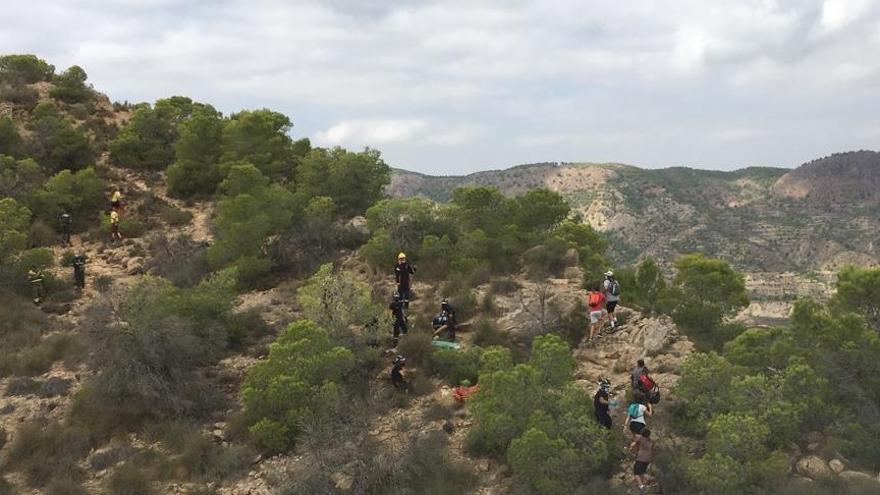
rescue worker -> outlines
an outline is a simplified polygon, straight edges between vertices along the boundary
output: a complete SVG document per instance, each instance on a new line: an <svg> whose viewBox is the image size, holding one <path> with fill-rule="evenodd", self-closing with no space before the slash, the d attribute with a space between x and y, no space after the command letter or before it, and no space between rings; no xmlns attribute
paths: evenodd
<svg viewBox="0 0 880 495"><path fill-rule="evenodd" d="M121 192L117 189L116 189L111 198L111 208L115 211L120 211L122 207L122 201L121 203L122 196Z"/></svg>
<svg viewBox="0 0 880 495"><path fill-rule="evenodd" d="M36 266L32 266L28 273L28 279L31 287L33 300L34 304L41 304L44 296L44 276L42 270Z"/></svg>
<svg viewBox="0 0 880 495"><path fill-rule="evenodd" d="M115 209L110 212L111 241L122 240L122 235L119 228L119 215Z"/></svg>
<svg viewBox="0 0 880 495"><path fill-rule="evenodd" d="M393 321L393 342L396 347L401 334L406 335L408 330L407 321L407 317L404 310L404 303L401 298L400 294L396 293L392 295L392 301L389 306L392 313Z"/></svg>
<svg viewBox="0 0 880 495"><path fill-rule="evenodd" d="M81 253L73 257L73 264L75 285L78 290L82 291L85 286L85 267L87 259L84 254Z"/></svg>
<svg viewBox="0 0 880 495"><path fill-rule="evenodd" d="M397 258L397 263L394 269L397 286L397 292L400 296L404 304L407 309L410 297L411 278L415 273L415 269L407 260L405 253L401 252Z"/></svg>
<svg viewBox="0 0 880 495"><path fill-rule="evenodd" d="M434 318L433 323L434 332L433 337L439 337L454 343L456 336L456 316L454 308L452 307L447 298L443 298L441 302L441 312Z"/></svg>
<svg viewBox="0 0 880 495"><path fill-rule="evenodd" d="M58 220L59 225L62 237L62 241L64 246L69 246L70 244L71 229L72 223L72 217L68 212L64 211L59 215Z"/></svg>
<svg viewBox="0 0 880 495"><path fill-rule="evenodd" d="M403 376L402 371L405 365L406 361L405 357L401 355L397 355L392 362L392 368L390 374L391 381L395 388L406 390L408 389L408 385Z"/></svg>

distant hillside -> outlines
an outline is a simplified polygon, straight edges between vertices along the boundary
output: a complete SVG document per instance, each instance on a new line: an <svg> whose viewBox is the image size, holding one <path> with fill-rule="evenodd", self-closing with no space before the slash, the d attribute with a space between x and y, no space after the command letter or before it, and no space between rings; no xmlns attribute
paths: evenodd
<svg viewBox="0 0 880 495"><path fill-rule="evenodd" d="M880 258L880 221L877 207L880 202L880 152L862 151L835 155L808 163L794 170L756 167L727 172L677 168L650 170L619 164L565 163L541 163L462 176L436 177L397 170L388 190L396 197L423 196L440 201L448 200L454 188L462 186L493 186L512 196L534 187L545 187L563 194L584 217L613 240L612 250L620 262L630 262L648 254L668 263L681 253L700 251L727 258L743 269L753 271L807 271L833 269L847 263L876 264Z"/></svg>

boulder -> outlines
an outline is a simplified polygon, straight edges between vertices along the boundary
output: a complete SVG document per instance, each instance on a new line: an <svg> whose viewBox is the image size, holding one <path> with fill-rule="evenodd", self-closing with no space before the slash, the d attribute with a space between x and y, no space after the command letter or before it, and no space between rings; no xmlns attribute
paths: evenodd
<svg viewBox="0 0 880 495"><path fill-rule="evenodd" d="M807 451L811 453L817 453L821 448L821 444L817 442L812 442L807 445Z"/></svg>
<svg viewBox="0 0 880 495"><path fill-rule="evenodd" d="M797 473L805 477L816 480L817 479L830 479L833 475L833 473L826 462L822 459L816 456L810 455L799 460L796 466Z"/></svg>
<svg viewBox="0 0 880 495"><path fill-rule="evenodd" d="M839 473L838 477L848 483L857 484L878 484L878 480L867 473L856 471L849 470Z"/></svg>
<svg viewBox="0 0 880 495"><path fill-rule="evenodd" d="M839 474L845 470L845 466L843 462L842 462L838 459L831 459L833 460L829 461L829 466L834 472Z"/></svg>

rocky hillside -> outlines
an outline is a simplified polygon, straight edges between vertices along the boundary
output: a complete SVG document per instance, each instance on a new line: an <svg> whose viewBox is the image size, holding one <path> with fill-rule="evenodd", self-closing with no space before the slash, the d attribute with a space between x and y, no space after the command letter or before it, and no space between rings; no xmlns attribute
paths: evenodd
<svg viewBox="0 0 880 495"><path fill-rule="evenodd" d="M680 253L699 251L729 259L744 271L802 272L833 270L847 263L876 264L880 258L880 246L875 245L880 226L877 213L880 154L868 151L838 154L808 163L792 171L778 168L750 168L729 172L676 168L649 170L618 164L568 163L543 163L456 177L434 177L402 171L396 172L389 190L393 196L403 197L420 195L441 201L448 200L454 188L465 185L498 187L505 193L515 195L533 187L543 186L563 194L583 216L612 239L612 250L619 261L630 262L648 254L668 264Z"/></svg>

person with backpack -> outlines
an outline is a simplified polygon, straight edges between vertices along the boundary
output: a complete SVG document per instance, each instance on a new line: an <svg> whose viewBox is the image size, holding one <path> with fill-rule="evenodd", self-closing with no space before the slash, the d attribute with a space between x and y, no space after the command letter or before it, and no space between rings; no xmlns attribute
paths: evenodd
<svg viewBox="0 0 880 495"><path fill-rule="evenodd" d="M624 431L628 428L633 435L634 442L637 437L646 426L646 421L645 416L649 417L653 415L653 410L651 404L645 404L645 400L642 394L634 395L634 402L628 405Z"/></svg>
<svg viewBox="0 0 880 495"><path fill-rule="evenodd" d="M42 303L45 294L44 285L44 275L41 269L36 266L32 266L28 273L28 280L31 287L33 303L38 305Z"/></svg>
<svg viewBox="0 0 880 495"><path fill-rule="evenodd" d="M593 398L594 400L594 405L595 417L600 424L606 428L610 429L612 426L612 419L609 413L610 399L610 381L606 378L602 378L600 381L600 386Z"/></svg>
<svg viewBox="0 0 880 495"><path fill-rule="evenodd" d="M72 219L71 215L65 211L59 215L58 220L62 236L62 241L64 246L70 246Z"/></svg>
<svg viewBox="0 0 880 495"><path fill-rule="evenodd" d="M634 391L639 392L644 395L650 404L657 404L660 400L660 390L656 383L650 376L647 367L642 366L640 373L636 378L636 382L634 385Z"/></svg>
<svg viewBox="0 0 880 495"><path fill-rule="evenodd" d="M405 309L408 307L410 296L411 277L415 274L415 268L407 261L406 254L402 252L398 254L397 263L394 269L396 282L398 286L397 291L403 301Z"/></svg>
<svg viewBox="0 0 880 495"><path fill-rule="evenodd" d="M643 372L647 372L647 368L643 359L637 359L637 366L632 369L630 373L631 383L633 390L639 390L639 378Z"/></svg>
<svg viewBox="0 0 880 495"><path fill-rule="evenodd" d="M445 296L441 301L441 312L432 320L432 326L434 329L433 337L440 337L444 340L454 342L456 337L456 314L454 309Z"/></svg>
<svg viewBox="0 0 880 495"><path fill-rule="evenodd" d="M653 442L651 439L651 431L645 426L630 445L630 450L636 454L636 457L633 468L633 473L636 479L640 495L644 495L646 482L645 477L649 464L652 462L653 452Z"/></svg>
<svg viewBox="0 0 880 495"><path fill-rule="evenodd" d="M612 271L608 270L605 274L605 279L602 287L602 291L606 298L606 310L609 318L611 329L613 330L617 324L617 319L615 315L615 309L618 304L620 296L620 285L616 280Z"/></svg>
<svg viewBox="0 0 880 495"><path fill-rule="evenodd" d="M406 390L408 389L408 385L403 376L402 371L405 365L406 361L405 357L401 355L397 355L392 362L392 368L390 374L391 382L395 388Z"/></svg>
<svg viewBox="0 0 880 495"><path fill-rule="evenodd" d="M74 275L75 285L78 290L82 291L85 286L85 267L87 259L84 254L80 253L73 257L72 263L74 271Z"/></svg>
<svg viewBox="0 0 880 495"><path fill-rule="evenodd" d="M590 318L590 327L589 340L592 341L599 333L600 328L603 315L602 311L605 300L604 294L600 291L598 286L594 286L588 293L587 299Z"/></svg>
<svg viewBox="0 0 880 495"><path fill-rule="evenodd" d="M393 342L396 347L401 334L406 335L408 330L407 321L407 317L404 310L404 304L399 293L394 293L392 297L392 301L389 306L393 319Z"/></svg>

